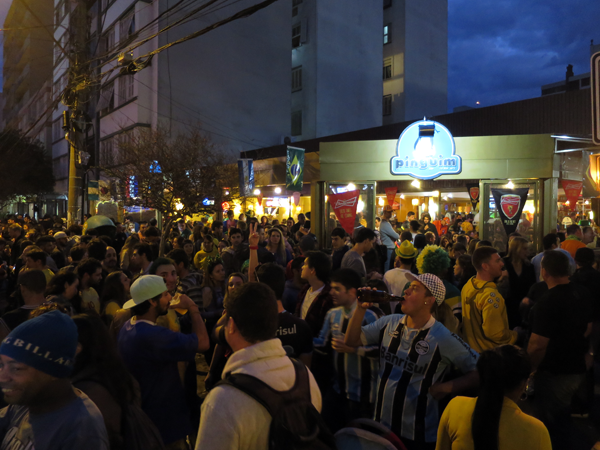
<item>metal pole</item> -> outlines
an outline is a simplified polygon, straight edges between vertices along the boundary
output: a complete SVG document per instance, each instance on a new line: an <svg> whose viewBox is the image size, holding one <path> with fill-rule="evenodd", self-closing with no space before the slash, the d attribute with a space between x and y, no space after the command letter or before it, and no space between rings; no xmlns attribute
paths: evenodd
<svg viewBox="0 0 600 450"><path fill-rule="evenodd" d="M70 226L74 224L76 219L78 206L77 205L77 186L79 178L77 175L76 160L77 155L75 147L71 144L69 146L69 170L68 203L68 225Z"/></svg>

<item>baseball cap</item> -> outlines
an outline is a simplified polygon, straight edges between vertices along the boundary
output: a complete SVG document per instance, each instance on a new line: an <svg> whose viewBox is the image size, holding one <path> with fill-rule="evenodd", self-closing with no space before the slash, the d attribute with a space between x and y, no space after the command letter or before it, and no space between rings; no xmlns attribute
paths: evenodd
<svg viewBox="0 0 600 450"><path fill-rule="evenodd" d="M402 258L407 259L414 258L418 256L418 251L409 240L404 240L399 247L396 247L395 251L396 255Z"/></svg>
<svg viewBox="0 0 600 450"><path fill-rule="evenodd" d="M416 280L420 282L427 287L437 301L435 302L439 305L445 300L446 289L441 279L436 276L432 274L427 273L416 276L410 273L406 273L405 275L408 280L412 282Z"/></svg>
<svg viewBox="0 0 600 450"><path fill-rule="evenodd" d="M124 304L123 309L129 309L157 296L168 290L165 281L161 276L153 275L142 275L131 286L130 291L132 298Z"/></svg>

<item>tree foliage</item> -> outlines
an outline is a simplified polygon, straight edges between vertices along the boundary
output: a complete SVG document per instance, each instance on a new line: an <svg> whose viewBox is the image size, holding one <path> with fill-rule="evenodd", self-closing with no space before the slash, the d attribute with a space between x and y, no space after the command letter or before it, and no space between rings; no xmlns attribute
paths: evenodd
<svg viewBox="0 0 600 450"><path fill-rule="evenodd" d="M137 130L133 133L122 133L111 154L100 155L101 167L104 175L117 181L120 196L125 205L153 208L161 212L166 223L165 230L172 219L179 215L190 215L204 212L212 214L221 206L221 201L235 198L239 190L237 186L237 169L233 162L204 135L198 131L181 132L175 136L169 136L167 131L159 127L155 129L146 128ZM202 204L206 198L215 200L214 206ZM227 197L223 197L225 188L229 193Z"/></svg>
<svg viewBox="0 0 600 450"><path fill-rule="evenodd" d="M55 180L53 174L51 159L41 142L25 136L19 130L5 129L0 135L0 210L15 201L18 196L30 197L53 192Z"/></svg>

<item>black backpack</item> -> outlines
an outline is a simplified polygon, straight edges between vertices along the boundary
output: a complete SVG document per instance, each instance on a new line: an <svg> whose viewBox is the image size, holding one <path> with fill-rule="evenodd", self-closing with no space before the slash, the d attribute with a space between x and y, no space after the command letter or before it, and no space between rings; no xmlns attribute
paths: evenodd
<svg viewBox="0 0 600 450"><path fill-rule="evenodd" d="M308 372L302 363L290 358L294 366L296 378L294 386L289 391L278 391L272 388L258 378L245 374L229 374L216 385L227 385L232 386L247 394L266 408L272 418L269 439L269 450L284 449L288 450L305 449L336 449L335 438L328 429L319 413L311 402L310 386Z"/></svg>

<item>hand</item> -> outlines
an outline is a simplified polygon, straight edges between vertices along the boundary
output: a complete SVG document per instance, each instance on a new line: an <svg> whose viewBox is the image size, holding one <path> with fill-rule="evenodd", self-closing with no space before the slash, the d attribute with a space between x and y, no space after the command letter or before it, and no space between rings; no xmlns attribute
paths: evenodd
<svg viewBox="0 0 600 450"><path fill-rule="evenodd" d="M440 400L447 396L447 395L451 393L448 387L447 383L436 383L429 388L429 392L435 400Z"/></svg>
<svg viewBox="0 0 600 450"><path fill-rule="evenodd" d="M344 338L340 337L335 337L333 338L332 339L332 347L336 352L341 353L356 353L357 349L355 347L351 347L345 344L344 342Z"/></svg>
<svg viewBox="0 0 600 450"><path fill-rule="evenodd" d="M303 227L300 227L300 231L302 234L306 236L307 235L310 233L310 229L307 229Z"/></svg>
<svg viewBox="0 0 600 450"><path fill-rule="evenodd" d="M184 294L176 293L170 303L169 306L170 309L180 309L187 310L197 308L197 306L190 297Z"/></svg>
<svg viewBox="0 0 600 450"><path fill-rule="evenodd" d="M249 227L249 235L248 240L249 246L258 246L259 242L259 236L256 230L257 225L255 224L250 224Z"/></svg>

